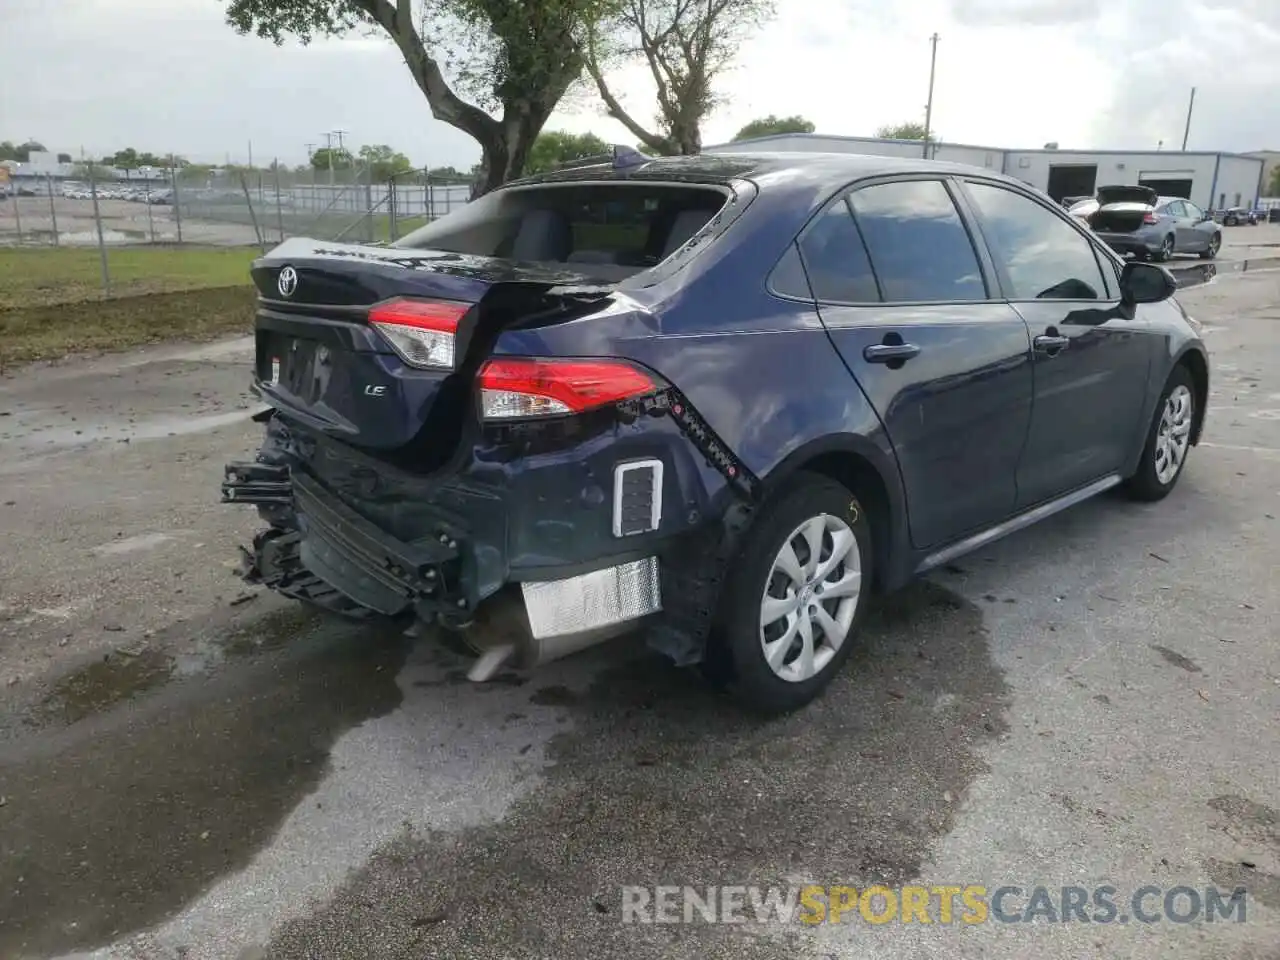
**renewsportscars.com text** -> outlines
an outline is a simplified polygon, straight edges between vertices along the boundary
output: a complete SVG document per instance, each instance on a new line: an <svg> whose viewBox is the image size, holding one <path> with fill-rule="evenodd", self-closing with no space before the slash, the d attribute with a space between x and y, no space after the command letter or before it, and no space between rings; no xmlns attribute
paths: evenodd
<svg viewBox="0 0 1280 960"><path fill-rule="evenodd" d="M977 925L981 924L1058 923L1137 924L1212 922L1247 922L1247 890L1147 885L1126 893L1111 885L1061 887L1005 885L997 887L973 884L889 887L876 885L866 887L813 885L784 887L736 886L624 886L621 917L623 923L799 923L809 925L832 923Z"/></svg>

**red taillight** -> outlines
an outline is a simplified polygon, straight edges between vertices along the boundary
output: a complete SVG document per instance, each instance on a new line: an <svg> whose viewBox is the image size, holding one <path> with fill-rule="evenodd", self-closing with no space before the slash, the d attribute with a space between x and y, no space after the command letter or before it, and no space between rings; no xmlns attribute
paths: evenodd
<svg viewBox="0 0 1280 960"><path fill-rule="evenodd" d="M404 299L393 299L371 307L368 316L370 323L384 335L406 363L418 368L452 370L455 364L456 333L460 319L468 310L470 305L450 302Z"/></svg>
<svg viewBox="0 0 1280 960"><path fill-rule="evenodd" d="M646 373L626 362L613 360L539 360L527 358L502 358L486 361L479 371L477 378L481 393L481 411L485 419L504 419L575 414L623 400L652 393L659 389L657 383Z"/></svg>
<svg viewBox="0 0 1280 960"><path fill-rule="evenodd" d="M1153 212L1148 212L1144 214L1143 223L1149 225L1159 223L1160 217Z"/></svg>

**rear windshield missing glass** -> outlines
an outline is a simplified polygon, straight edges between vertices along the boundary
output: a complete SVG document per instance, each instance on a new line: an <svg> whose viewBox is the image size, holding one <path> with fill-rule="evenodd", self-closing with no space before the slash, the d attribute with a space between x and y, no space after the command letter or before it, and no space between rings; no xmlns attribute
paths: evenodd
<svg viewBox="0 0 1280 960"><path fill-rule="evenodd" d="M392 246L444 251L517 260L581 265L584 273L622 278L662 262L684 244L724 206L728 193L709 186L635 183L631 182L548 184L495 191L405 236Z"/></svg>

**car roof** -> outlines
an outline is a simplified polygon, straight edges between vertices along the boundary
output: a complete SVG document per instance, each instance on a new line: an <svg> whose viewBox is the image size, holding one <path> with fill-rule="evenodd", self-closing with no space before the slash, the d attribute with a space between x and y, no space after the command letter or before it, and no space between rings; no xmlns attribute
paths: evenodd
<svg viewBox="0 0 1280 960"><path fill-rule="evenodd" d="M624 180L655 180L725 185L735 179L747 179L775 189L788 183L803 184L807 191L818 185L828 185L834 188L854 180L872 176L916 173L981 175L1025 187L1021 182L984 168L949 162L912 158L856 154L787 151L771 153L721 153L671 157L653 157L632 165L615 166L609 161L572 166L514 181L506 186L516 186L577 181Z"/></svg>

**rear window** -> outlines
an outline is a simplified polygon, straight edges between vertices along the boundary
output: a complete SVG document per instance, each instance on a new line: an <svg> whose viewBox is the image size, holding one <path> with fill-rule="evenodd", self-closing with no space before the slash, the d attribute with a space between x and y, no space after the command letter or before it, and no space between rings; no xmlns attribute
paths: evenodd
<svg viewBox="0 0 1280 960"><path fill-rule="evenodd" d="M495 191L403 237L393 247L435 250L535 262L572 264L591 274L620 279L653 266L670 256L712 219L726 203L727 194L712 187L620 182L549 184Z"/></svg>

